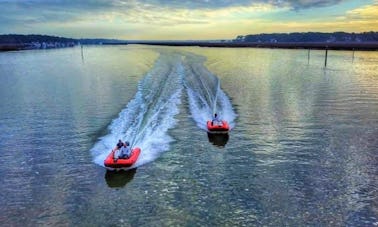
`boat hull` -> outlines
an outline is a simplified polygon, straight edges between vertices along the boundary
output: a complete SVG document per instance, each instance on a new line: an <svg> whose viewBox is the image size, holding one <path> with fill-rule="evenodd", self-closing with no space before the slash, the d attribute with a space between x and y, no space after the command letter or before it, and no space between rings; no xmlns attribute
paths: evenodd
<svg viewBox="0 0 378 227"><path fill-rule="evenodd" d="M222 120L222 124L220 125L214 124L213 125L211 121L207 121L207 128L209 132L222 132L224 133L229 131L229 125L227 121Z"/></svg>
<svg viewBox="0 0 378 227"><path fill-rule="evenodd" d="M116 149L112 150L112 151L107 157L104 161L104 165L105 167L116 168L123 168L132 166L137 160L140 154L141 150L139 147L132 149L132 151L131 156L127 159L118 159L116 162L114 159L114 152L116 152Z"/></svg>

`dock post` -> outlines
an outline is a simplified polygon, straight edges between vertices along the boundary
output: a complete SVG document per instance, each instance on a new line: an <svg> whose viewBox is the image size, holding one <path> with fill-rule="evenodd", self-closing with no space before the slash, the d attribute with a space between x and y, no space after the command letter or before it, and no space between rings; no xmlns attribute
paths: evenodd
<svg viewBox="0 0 378 227"><path fill-rule="evenodd" d="M308 63L309 65L310 57L310 49L308 49Z"/></svg>
<svg viewBox="0 0 378 227"><path fill-rule="evenodd" d="M82 61L84 64L84 57L83 50L83 46L81 43L81 55Z"/></svg>
<svg viewBox="0 0 378 227"><path fill-rule="evenodd" d="M328 51L328 47L326 47L325 58L324 67L326 68L327 67L327 63Z"/></svg>

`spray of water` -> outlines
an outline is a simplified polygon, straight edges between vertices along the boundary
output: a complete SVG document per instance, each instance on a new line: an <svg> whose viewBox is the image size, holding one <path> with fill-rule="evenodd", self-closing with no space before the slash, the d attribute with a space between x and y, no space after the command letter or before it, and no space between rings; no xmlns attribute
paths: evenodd
<svg viewBox="0 0 378 227"><path fill-rule="evenodd" d="M144 78L138 85L138 90L134 98L128 104L125 109L120 112L118 118L114 119L109 127L110 133L99 140L92 149L95 164L103 165L104 160L119 139L130 142L131 147L140 147L142 151L137 161L131 168L134 168L156 159L160 153L169 149L169 144L172 140L167 131L174 126L176 122L174 117L179 112L178 107L181 102L183 68L180 58L171 55L161 54L154 67Z"/></svg>
<svg viewBox="0 0 378 227"><path fill-rule="evenodd" d="M114 147L118 140L129 141L132 147L140 147L142 151L136 163L130 168L134 168L154 160L163 152L169 150L169 145L173 139L168 135L168 130L174 127L176 122L175 117L179 112L179 106L181 102L181 96L184 84L189 98L191 114L199 127L206 129L206 121L210 119L216 111L223 119L227 120L232 128L234 124L235 114L229 99L226 94L222 91L219 79L205 68L203 64L205 59L200 56L187 53L171 51L161 51L159 57L151 71L140 81L136 95L119 114L118 118L114 119L109 127L110 133L100 138L91 150L94 157L94 162L100 165L103 165L104 160Z"/></svg>
<svg viewBox="0 0 378 227"><path fill-rule="evenodd" d="M212 119L212 117L216 112L220 117L222 119L228 121L231 129L234 127L234 120L236 116L229 98L221 88L219 79L204 67L203 62L206 60L200 56L190 55L185 58L185 74L184 83L189 99L191 115L199 127L206 130L206 122Z"/></svg>

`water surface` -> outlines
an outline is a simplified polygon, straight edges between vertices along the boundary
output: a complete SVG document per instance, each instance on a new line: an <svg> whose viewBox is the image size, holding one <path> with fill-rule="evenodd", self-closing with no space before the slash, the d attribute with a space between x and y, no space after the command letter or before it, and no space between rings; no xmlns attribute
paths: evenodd
<svg viewBox="0 0 378 227"><path fill-rule="evenodd" d="M203 48L174 48L139 46L126 46L84 47L82 58L80 48L10 52L0 54L0 149L2 156L0 168L0 222L4 225L103 225L165 225L210 226L218 225L315 226L378 226L377 180L378 116L378 52L356 52L353 60L352 52L329 51L328 67L324 69L324 51L311 51L309 64L306 50L294 50ZM118 138L123 138L142 148L142 157L130 172L107 172L101 162ZM228 136L207 135L203 123L216 110L234 126Z"/></svg>

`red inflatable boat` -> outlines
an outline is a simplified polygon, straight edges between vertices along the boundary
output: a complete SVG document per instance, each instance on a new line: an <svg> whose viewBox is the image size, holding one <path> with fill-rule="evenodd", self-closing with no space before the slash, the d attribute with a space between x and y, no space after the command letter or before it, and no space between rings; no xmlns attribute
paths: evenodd
<svg viewBox="0 0 378 227"><path fill-rule="evenodd" d="M207 121L207 128L209 132L228 132L229 130L229 125L227 121L221 120L222 124L215 124L217 123L212 124L212 121Z"/></svg>
<svg viewBox="0 0 378 227"><path fill-rule="evenodd" d="M116 168L122 168L129 167L135 163L138 158L141 151L141 149L136 147L137 148L132 149L131 156L127 159L118 159L116 162L114 159L114 153L116 150L117 149L113 149L112 151L107 157L104 161L104 163L105 167Z"/></svg>

